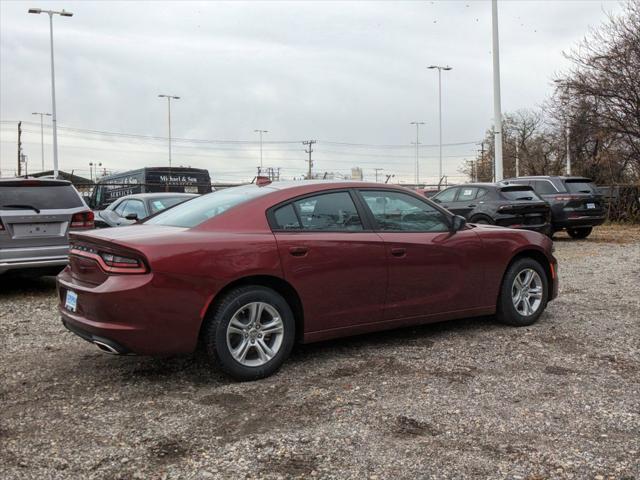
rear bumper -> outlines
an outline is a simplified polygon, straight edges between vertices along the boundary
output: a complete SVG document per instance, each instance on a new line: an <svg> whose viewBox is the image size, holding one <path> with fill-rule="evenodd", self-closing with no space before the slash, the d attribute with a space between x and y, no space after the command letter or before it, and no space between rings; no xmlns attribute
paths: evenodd
<svg viewBox="0 0 640 480"><path fill-rule="evenodd" d="M42 269L59 267L62 268L68 264L68 258L66 255L61 257L49 257L29 259L24 259L17 261L0 261L0 274L10 271L34 269Z"/></svg>
<svg viewBox="0 0 640 480"><path fill-rule="evenodd" d="M97 340L112 346L120 353L132 353L146 355L169 355L193 352L196 348L201 321L201 311L205 302L197 293L173 282L171 278L151 273L136 275L111 275L100 285L90 285L73 280L69 267L57 277L60 316L65 327L86 340L93 342ZM65 308L66 294L70 289L77 294L77 308L74 313Z"/></svg>
<svg viewBox="0 0 640 480"><path fill-rule="evenodd" d="M592 227L600 225L605 222L606 216L583 216L568 218L561 220L552 222L554 229L558 229L580 227Z"/></svg>

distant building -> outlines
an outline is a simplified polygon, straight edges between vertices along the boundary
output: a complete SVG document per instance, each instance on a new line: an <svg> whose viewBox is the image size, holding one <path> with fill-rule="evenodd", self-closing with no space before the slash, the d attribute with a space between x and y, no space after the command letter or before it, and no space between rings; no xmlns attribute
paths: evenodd
<svg viewBox="0 0 640 480"><path fill-rule="evenodd" d="M351 179L354 180L358 181L362 181L364 177L363 174L363 170L359 167L353 167L351 170Z"/></svg>
<svg viewBox="0 0 640 480"><path fill-rule="evenodd" d="M61 179L70 181L76 188L78 191L87 193L90 192L93 185L92 181L90 179L69 173L64 171L58 171L58 178ZM45 171L33 173L30 173L29 176L38 178L43 177L49 177L53 178L54 170L48 170L50 171Z"/></svg>

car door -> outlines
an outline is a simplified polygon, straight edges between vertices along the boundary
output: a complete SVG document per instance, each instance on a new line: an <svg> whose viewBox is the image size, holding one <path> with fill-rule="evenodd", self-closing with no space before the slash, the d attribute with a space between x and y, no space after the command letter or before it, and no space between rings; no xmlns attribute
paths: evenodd
<svg viewBox="0 0 640 480"><path fill-rule="evenodd" d="M376 322L382 319L387 280L387 263L384 243L377 234L367 229L366 223L355 206L351 192L344 190L316 194L297 199L272 209L268 215L276 239L285 278L300 295L305 314L305 333L342 328Z"/></svg>
<svg viewBox="0 0 640 480"><path fill-rule="evenodd" d="M426 201L407 193L389 190L361 189L359 193L372 215L376 231L384 241L389 262L387 295L385 305L385 319L397 319L473 309L492 302L482 297L484 273L476 260L482 249L481 241L472 228L465 228L452 234L449 229L449 217Z"/></svg>

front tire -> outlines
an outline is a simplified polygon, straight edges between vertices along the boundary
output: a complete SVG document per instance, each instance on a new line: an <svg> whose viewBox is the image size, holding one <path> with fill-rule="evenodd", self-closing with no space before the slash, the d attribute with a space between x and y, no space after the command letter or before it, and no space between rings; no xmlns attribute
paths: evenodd
<svg viewBox="0 0 640 480"><path fill-rule="evenodd" d="M504 324L515 326L527 326L536 322L545 309L548 299L548 280L547 275L540 263L531 258L521 258L513 263L508 269L503 279L497 307L497 319Z"/></svg>
<svg viewBox="0 0 640 480"><path fill-rule="evenodd" d="M285 299L272 289L260 286L248 286L237 288L227 293L207 317L203 336L203 340L207 353L217 367L236 380L245 381L261 379L271 375L279 369L289 355L293 346L295 337L295 321L292 311Z"/></svg>
<svg viewBox="0 0 640 480"><path fill-rule="evenodd" d="M568 228L567 231L568 235L574 239L583 239L587 237L591 234L592 230L592 227L587 227L583 228Z"/></svg>

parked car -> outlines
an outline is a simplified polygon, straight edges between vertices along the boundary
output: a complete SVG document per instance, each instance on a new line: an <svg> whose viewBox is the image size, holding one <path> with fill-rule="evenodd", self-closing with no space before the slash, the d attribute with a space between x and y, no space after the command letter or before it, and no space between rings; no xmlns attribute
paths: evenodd
<svg viewBox="0 0 640 480"><path fill-rule="evenodd" d="M146 167L140 169L122 172L102 177L98 180L93 190L89 205L95 210L102 210L118 199L125 196L142 193L159 193L163 192L178 193L204 194L212 192L211 180L208 170L188 167Z"/></svg>
<svg viewBox="0 0 640 480"><path fill-rule="evenodd" d="M95 224L97 228L114 227L129 225L133 224L170 207L199 196L195 194L165 193L152 193L150 194L143 194L129 195L121 198L109 205L106 209L99 211L95 211Z"/></svg>
<svg viewBox="0 0 640 480"><path fill-rule="evenodd" d="M138 225L73 234L69 266L58 276L59 308L65 327L107 352L159 355L192 352L201 341L219 369L242 381L265 377L276 371L287 358L295 341L310 342L392 328L465 317L497 314L498 319L513 326L532 325L558 291L557 268L550 239L534 232L470 224L420 195L402 187L360 182L266 182L221 190L175 206Z"/></svg>
<svg viewBox="0 0 640 480"><path fill-rule="evenodd" d="M430 198L437 194L439 191L437 187L431 187L429 188L415 188L415 191L423 195L428 198Z"/></svg>
<svg viewBox="0 0 640 480"><path fill-rule="evenodd" d="M462 216L472 223L498 225L506 227L527 229L550 235L551 230L549 205L533 191L531 187L523 185L508 185L488 183L474 183L447 188L436 195L431 199L451 212Z"/></svg>
<svg viewBox="0 0 640 480"><path fill-rule="evenodd" d="M0 179L0 274L7 272L18 272L36 275L54 275L60 272L68 262L68 232L94 228L94 216L72 184L68 181L30 178Z"/></svg>
<svg viewBox="0 0 640 480"><path fill-rule="evenodd" d="M572 238L581 239L586 238L592 231L593 227L600 225L606 220L606 209L602 196L593 182L589 178L566 176L532 176L512 178L503 181L508 184L527 185L532 187L538 195L551 205L551 215L552 233L565 229Z"/></svg>

